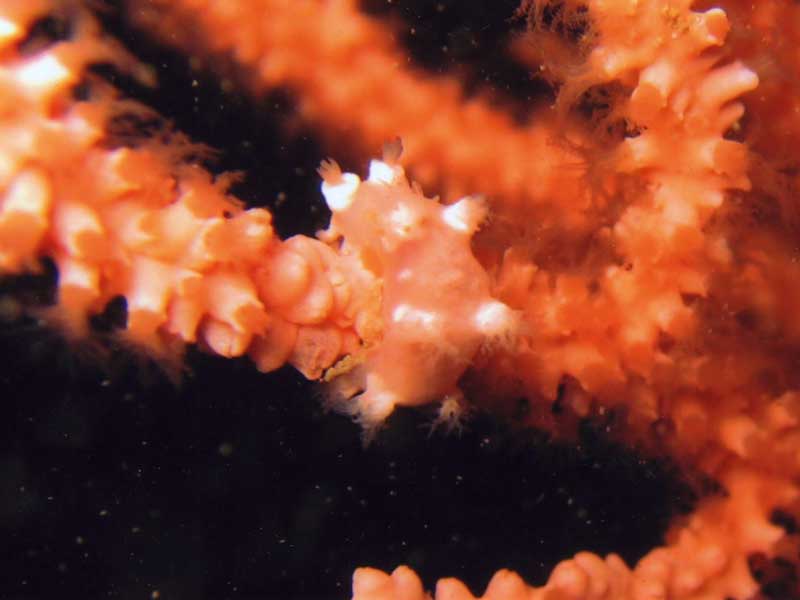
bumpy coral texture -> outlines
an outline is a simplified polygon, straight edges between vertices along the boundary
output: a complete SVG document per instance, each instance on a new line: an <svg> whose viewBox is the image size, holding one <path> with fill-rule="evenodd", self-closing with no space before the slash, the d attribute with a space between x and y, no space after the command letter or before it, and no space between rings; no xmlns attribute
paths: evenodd
<svg viewBox="0 0 800 600"><path fill-rule="evenodd" d="M0 224L0 258L4 271L35 267L38 255L53 258L59 271L59 302L56 316L70 335L86 335L87 315L100 310L114 297L123 296L127 303L127 339L167 358L178 343L200 343L224 357L249 353L260 369L269 371L289 361L310 378L317 378L343 353L354 351L363 336L355 325L358 317L369 312L370 287L376 284L370 276L319 241L302 237L279 241L272 228L270 212L261 209L243 210L239 202L225 194L226 180L214 181L208 173L183 159L196 149L180 138L169 144L153 140L135 147L109 147L107 127L114 115L146 109L122 102L100 81L91 81L90 101L72 102L69 91L82 79L85 63L105 59L125 61L123 53L98 37L95 23L78 11L73 39L35 56L15 55L13 45L46 6L11 2L3 5L5 19L2 110L2 185L4 194Z"/></svg>
<svg viewBox="0 0 800 600"><path fill-rule="evenodd" d="M319 238L276 239L266 210L246 210L225 192L226 179L216 180L187 160L198 149L174 134L131 147L117 144L107 132L113 115L147 110L119 99L114 90L84 73L89 62L113 60L134 73L139 67L101 33L79 4L57 3L77 24L71 38L40 52L21 52L16 45L35 19L54 9L50 1L7 0L0 5L0 269L12 272L36 268L40 256L52 257L59 269L59 303L54 313L69 335L85 335L87 317L120 295L128 302L127 339L167 358L184 343L197 343L226 357L248 353L262 371L290 362L310 378L326 378L332 401L374 430L396 406L441 402L443 418L452 417L473 397L501 412L522 396L529 403L523 422L569 438L580 419L591 418L643 453L671 456L686 472L716 482L723 492L708 496L636 565L583 552L559 564L543 586L532 587L505 570L494 576L482 598L545 600L745 600L759 591L748 564L759 557L797 564L798 540L772 518L777 513L798 517L800 461L800 384L795 363L800 344L798 238L800 99L800 5L787 1L705 3L682 0L528 0L521 6L530 28L514 47L559 90L554 110L540 109L522 126L483 99L466 99L456 78L426 76L412 69L382 26L359 13L351 0L179 0L131 0L130 17L162 34L165 42L235 68L245 89L256 95L280 85L296 96L299 116L322 131L333 151L344 136L362 156L399 134L405 150L390 142L365 181L324 162L322 191L334 217ZM366 567L355 573L352 595L361 600L429 598L414 572L402 566L389 575ZM459 581L445 579L435 589L439 600L474 597ZM442 193L443 202L426 198L415 181ZM87 99L72 93L78 83L88 84Z"/></svg>

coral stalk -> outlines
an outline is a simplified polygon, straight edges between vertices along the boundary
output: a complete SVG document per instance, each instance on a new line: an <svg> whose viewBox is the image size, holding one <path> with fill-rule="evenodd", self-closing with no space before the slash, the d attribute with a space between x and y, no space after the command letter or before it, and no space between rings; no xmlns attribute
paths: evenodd
<svg viewBox="0 0 800 600"><path fill-rule="evenodd" d="M49 256L58 267L58 305L53 314L71 337L86 336L89 314L100 312L114 297L125 297L127 309L126 337L133 343L166 360L175 354L174 344L199 343L226 357L249 353L261 370L270 371L289 361L310 378L317 378L343 354L353 352L359 343L358 326L368 327L372 278L318 240L299 237L280 242L271 227L271 215L264 209L246 210L226 192L227 178L215 179L185 158L199 150L178 136L170 141L144 140L136 147L120 146L108 132L110 120L121 114L144 113L144 107L121 101L110 87L84 73L86 64L103 60L124 60L124 54L99 35L95 22L78 8L68 8L76 30L69 39L30 56L13 49L31 23L43 15L43 6L10 4L2 6L6 26L0 82L3 87L2 127L3 201L0 210L2 264L5 271L35 268L39 256ZM88 100L74 100L71 90L81 82L89 85Z"/></svg>

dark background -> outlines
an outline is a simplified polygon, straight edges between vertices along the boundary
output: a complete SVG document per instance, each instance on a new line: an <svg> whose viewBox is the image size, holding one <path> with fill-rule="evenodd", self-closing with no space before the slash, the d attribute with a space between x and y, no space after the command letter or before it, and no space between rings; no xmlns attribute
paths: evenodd
<svg viewBox="0 0 800 600"><path fill-rule="evenodd" d="M429 588L440 575L462 577L478 594L494 570L505 566L520 571L529 581L541 583L556 562L581 550L616 551L632 561L656 543L670 513L686 499L685 491L659 466L593 440L578 448L557 445L534 433L514 434L486 417L474 416L463 435L428 434L429 413L399 411L372 445L363 449L358 428L341 416L322 413L311 385L289 369L261 376L244 360L231 361L191 354L188 373L178 390L150 367L119 354L97 370L46 330L22 332L9 327L3 332L2 419L0 454L0 527L4 541L0 567L3 598L146 598L157 589L163 598L348 598L352 569L363 564L389 569L406 562L418 570Z"/></svg>

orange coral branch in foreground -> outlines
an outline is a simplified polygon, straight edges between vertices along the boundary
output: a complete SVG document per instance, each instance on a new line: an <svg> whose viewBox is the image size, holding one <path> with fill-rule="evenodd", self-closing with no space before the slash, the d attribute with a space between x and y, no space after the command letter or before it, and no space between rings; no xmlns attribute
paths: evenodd
<svg viewBox="0 0 800 600"><path fill-rule="evenodd" d="M8 1L0 5L0 267L5 271L35 268L39 256L51 256L59 267L59 316L72 334L84 334L86 317L120 295L127 299L126 337L164 356L177 344L196 342L226 357L248 353L263 371L289 361L311 379L325 374L338 405L374 427L396 406L442 401L443 416L459 412L463 392L497 404L523 396L531 406L527 422L568 436L578 418L619 418L611 433L645 452L670 454L682 467L719 482L727 495L705 498L690 518L674 524L663 544L630 568L613 554L603 559L584 552L558 566L545 586L533 589L508 572L498 573L483 597L561 600L745 599L758 591L747 561L756 553L797 563L797 538L770 521L774 510L797 513L800 469L800 385L794 364L800 338L797 250L797 78L777 82L775 64L796 70L797 6L775 0L755 12L731 0L734 29L722 8L693 6L690 0L526 2L534 31L576 51L546 57L548 71L560 84L556 113L534 113L531 126L520 126L479 100L465 102L452 79L428 79L402 65L404 58L381 27L357 12L351 1L247 1L131 2L137 17L167 33L200 32L173 43L235 62L255 92L281 84L297 94L300 116L327 131L332 144L348 131L370 148L399 133L409 146L403 163L422 183L439 186L449 201L466 190L489 193L488 203L473 197L441 205L407 182L396 148L389 144L364 181L328 162L322 166L323 193L335 216L319 238L276 239L266 210L245 210L209 175L186 159L196 150L187 141L151 139L133 148L117 144L107 129L113 115L146 110L121 100L106 84L91 80L89 99L77 100L70 93L93 60L127 60L77 4L57 5L79 24L70 39L29 56L15 45L52 4ZM362 600L425 598L423 586L403 567L390 576L368 569L356 572L353 596ZM781 148L770 148L772 125L748 130L747 117L765 124L786 116L788 133L774 133ZM438 598L472 598L462 584L446 579L437 588ZM743 25L771 34L769 50L758 53ZM779 217L753 221L747 216L766 204ZM570 39L568 19L582 18L581 40ZM590 118L573 109L588 103Z"/></svg>
<svg viewBox="0 0 800 600"><path fill-rule="evenodd" d="M239 203L225 194L226 180L213 181L208 173L183 161L182 155L194 151L190 144L179 140L170 146L154 140L135 148L110 148L106 132L110 118L121 112L144 110L118 100L113 91L95 80L89 102L70 101L70 88L80 81L85 63L121 54L100 40L93 21L81 13L74 39L33 58L14 54L13 44L42 10L28 4L4 5L4 17L9 24L4 42L2 123L5 197L0 220L3 269L34 268L38 256L51 256L59 268L59 316L72 335L85 335L87 314L101 310L114 296L125 296L128 316L126 334L134 342L166 357L174 343L201 343L225 357L249 353L262 370L271 370L289 361L311 378L316 378L339 357L357 347L359 316L369 311L371 277L320 242L300 237L280 242L272 230L270 213L262 209L243 210Z"/></svg>

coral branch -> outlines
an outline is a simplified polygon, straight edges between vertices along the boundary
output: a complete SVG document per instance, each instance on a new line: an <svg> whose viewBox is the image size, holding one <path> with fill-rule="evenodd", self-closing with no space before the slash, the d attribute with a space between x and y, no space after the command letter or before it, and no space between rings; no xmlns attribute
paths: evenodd
<svg viewBox="0 0 800 600"><path fill-rule="evenodd" d="M528 587L514 572L500 571L493 577L480 599L487 600L627 600L677 599L700 600L711 598L749 598L759 590L749 571L748 557L760 553L771 555L785 533L770 522L770 506L783 505L797 501L798 488L788 481L764 477L749 468L733 468L720 476L730 493L729 498L709 500L695 512L686 523L675 527L669 534L668 546L653 550L631 570L617 555L612 554L603 559L585 551L557 565L544 587ZM407 568L401 567L389 575L374 569L360 569L354 574L353 600L424 600L426 596L418 579ZM457 579L443 579L438 582L434 600L475 600L475 596Z"/></svg>
<svg viewBox="0 0 800 600"><path fill-rule="evenodd" d="M101 39L93 20L80 10L71 15L76 32L68 39L30 56L14 51L14 45L34 19L43 15L43 6L6 4L0 16L8 23L0 78L3 94L0 156L4 167L0 213L0 257L5 271L35 268L39 256L52 257L59 270L57 319L71 336L85 336L90 314L100 312L114 297L123 296L127 304L126 336L137 345L166 359L175 354L174 344L199 343L226 357L249 353L261 370L273 370L288 361L312 379L360 344L357 322L367 329L374 280L355 263L339 257L330 247L316 240L299 237L281 242L272 230L270 213L262 209L243 210L241 204L225 193L226 179L213 180L209 174L186 159L199 150L178 136L168 141L143 139L136 147L120 146L108 132L110 121L121 114L146 114L145 108L119 100L111 88L83 72L87 63L125 57L109 42ZM73 100L71 88L84 81L90 85L89 100Z"/></svg>
<svg viewBox="0 0 800 600"><path fill-rule="evenodd" d="M261 0L232 4L215 0L139 0L131 3L131 16L172 44L192 53L230 62L242 73L248 87L258 94L280 87L296 92L299 116L324 132L332 144L346 137L364 158L400 133L406 149L402 160L423 187L439 189L448 201L474 192L530 207L549 201L549 193L560 189L579 197L580 191L569 174L578 158L561 145L551 143L551 118L539 113L527 126L517 126L509 115L494 108L483 98L466 99L460 81L446 76L430 78L408 67L406 56L383 27L358 12L354 0L319 2L315 0Z"/></svg>

